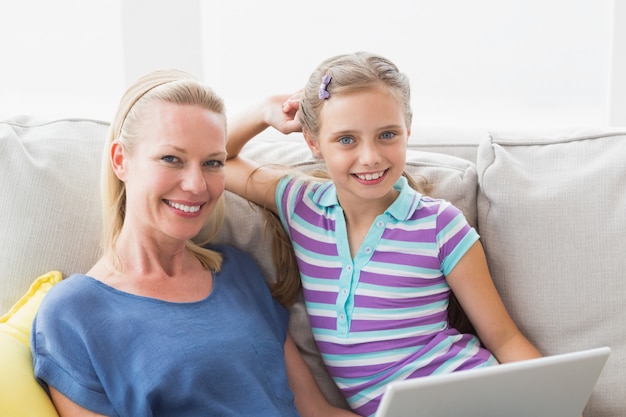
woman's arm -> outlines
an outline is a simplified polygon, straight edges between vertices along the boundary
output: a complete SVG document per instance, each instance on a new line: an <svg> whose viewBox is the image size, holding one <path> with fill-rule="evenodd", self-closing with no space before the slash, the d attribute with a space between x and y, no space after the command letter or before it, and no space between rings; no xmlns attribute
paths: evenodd
<svg viewBox="0 0 626 417"><path fill-rule="evenodd" d="M287 375L290 385L295 397L295 404L298 410L303 417L353 417L358 415L354 413L331 405L324 396L310 370L289 334L285 343L285 358L287 366Z"/></svg>
<svg viewBox="0 0 626 417"><path fill-rule="evenodd" d="M260 103L249 108L229 122L227 148L228 159L226 165L226 189L277 213L275 198L277 183L284 173L278 170L267 167L261 167L255 162L239 156L241 150L247 142L270 126L285 134L300 131L300 125L297 119L297 112L299 107L298 94L288 95L272 96Z"/></svg>
<svg viewBox="0 0 626 417"><path fill-rule="evenodd" d="M510 316L494 284L488 268L485 254L481 242L477 241L459 261L447 278L448 283L477 332L480 339L487 349L502 363L539 357L541 353L528 340L521 332Z"/></svg>
<svg viewBox="0 0 626 417"><path fill-rule="evenodd" d="M106 417L106 416L92 412L80 406L72 401L55 389L49 386L49 390L52 401L60 417Z"/></svg>

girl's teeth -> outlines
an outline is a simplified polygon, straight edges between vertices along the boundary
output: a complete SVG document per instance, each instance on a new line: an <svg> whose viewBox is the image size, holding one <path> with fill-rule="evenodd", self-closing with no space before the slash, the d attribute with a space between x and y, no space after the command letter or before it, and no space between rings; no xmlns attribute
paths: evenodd
<svg viewBox="0 0 626 417"><path fill-rule="evenodd" d="M359 178L363 179L368 181L375 180L381 177L383 174L381 171L380 173L376 173L370 174L370 173L363 175L359 175Z"/></svg>

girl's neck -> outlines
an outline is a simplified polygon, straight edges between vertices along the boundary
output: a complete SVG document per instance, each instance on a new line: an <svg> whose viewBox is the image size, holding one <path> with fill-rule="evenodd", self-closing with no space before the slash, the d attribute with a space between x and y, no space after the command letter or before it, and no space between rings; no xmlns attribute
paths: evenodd
<svg viewBox="0 0 626 417"><path fill-rule="evenodd" d="M394 190L389 196L383 199L362 201L358 203L353 201L340 202L345 220L346 224L346 230L351 256L354 258L367 234L378 216L384 213L397 197L398 192Z"/></svg>

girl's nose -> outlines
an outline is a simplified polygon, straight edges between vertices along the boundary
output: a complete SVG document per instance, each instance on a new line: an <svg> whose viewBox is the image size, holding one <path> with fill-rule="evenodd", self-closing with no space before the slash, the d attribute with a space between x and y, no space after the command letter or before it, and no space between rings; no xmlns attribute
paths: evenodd
<svg viewBox="0 0 626 417"><path fill-rule="evenodd" d="M367 166L373 166L379 163L381 159L381 157L377 147L375 144L367 143L363 143L361 147L360 152L359 158L362 165Z"/></svg>

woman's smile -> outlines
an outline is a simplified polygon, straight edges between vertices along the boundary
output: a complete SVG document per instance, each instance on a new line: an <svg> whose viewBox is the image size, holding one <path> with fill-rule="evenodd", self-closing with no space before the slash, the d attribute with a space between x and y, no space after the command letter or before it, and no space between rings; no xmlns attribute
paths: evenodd
<svg viewBox="0 0 626 417"><path fill-rule="evenodd" d="M185 214L199 214L200 210L207 203L187 203L187 204L179 202L175 202L170 200L165 199L164 202L169 206L177 211L181 212Z"/></svg>

